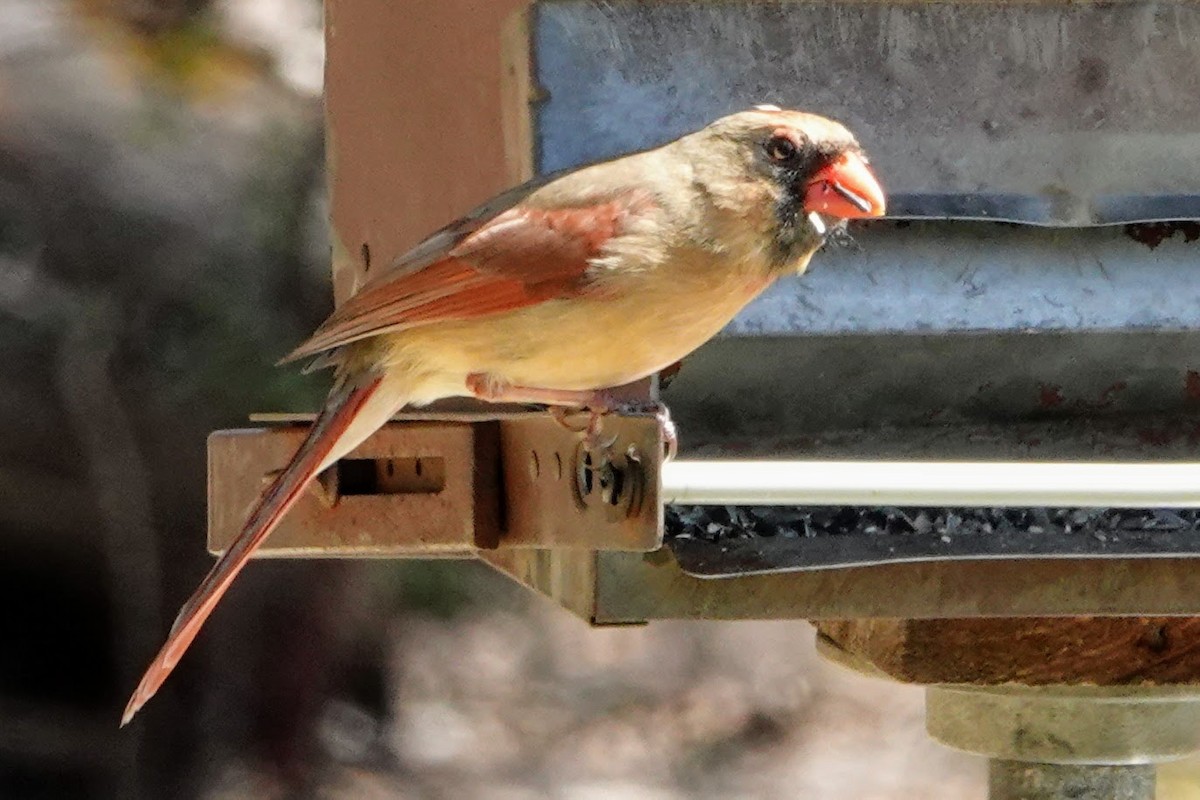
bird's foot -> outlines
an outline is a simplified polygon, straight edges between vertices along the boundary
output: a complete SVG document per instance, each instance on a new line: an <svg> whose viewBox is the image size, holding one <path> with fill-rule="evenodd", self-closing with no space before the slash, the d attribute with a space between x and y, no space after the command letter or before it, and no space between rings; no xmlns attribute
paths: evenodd
<svg viewBox="0 0 1200 800"><path fill-rule="evenodd" d="M582 408L593 408L593 401L604 391L547 389L514 385L509 382L490 373L471 373L466 377L465 386L471 396L491 402L502 402L523 403Z"/></svg>
<svg viewBox="0 0 1200 800"><path fill-rule="evenodd" d="M604 417L610 414L633 416L655 416L661 427L665 452L665 460L670 461L676 457L678 450L677 429L665 404L657 401L635 401L619 398L600 389L582 409L558 407L551 408L551 412L562 425L573 432L586 432L586 444L593 449L609 449L616 440L616 436L605 440L602 430ZM571 418L581 411L588 412L588 423L582 427L573 424Z"/></svg>
<svg viewBox="0 0 1200 800"><path fill-rule="evenodd" d="M591 451L602 451L610 449L615 443L618 436L605 437L603 429L604 418L608 411L601 408L583 407L551 406L549 410L554 419L564 428L571 433L585 433L584 444ZM580 424L575 418L586 414L586 422Z"/></svg>
<svg viewBox="0 0 1200 800"><path fill-rule="evenodd" d="M675 459L678 453L678 435L677 428L666 405L661 404L656 414L663 433L664 451L664 461L671 461Z"/></svg>
<svg viewBox="0 0 1200 800"><path fill-rule="evenodd" d="M678 442L677 429L670 415L669 408L664 404L658 401L621 401L610 408L609 412L625 415L637 415L654 416L662 428L666 462L672 460L676 457L678 450Z"/></svg>
<svg viewBox="0 0 1200 800"><path fill-rule="evenodd" d="M603 435L603 417L610 413L633 415L654 415L662 425L668 460L675 458L678 447L676 429L666 406L656 401L631 400L610 389L588 390L564 390L517 386L487 373L473 373L466 378L466 388L475 397L493 402L537 403L550 406L552 415L567 429L575 433L585 432L587 446L596 449L608 449L615 441L615 437L606 441ZM589 415L586 425L579 427L571 418L582 411Z"/></svg>

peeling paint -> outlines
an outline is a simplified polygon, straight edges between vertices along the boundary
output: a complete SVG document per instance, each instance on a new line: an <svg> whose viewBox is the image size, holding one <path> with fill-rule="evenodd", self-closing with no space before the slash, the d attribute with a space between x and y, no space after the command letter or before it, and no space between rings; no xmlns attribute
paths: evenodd
<svg viewBox="0 0 1200 800"><path fill-rule="evenodd" d="M1039 406L1046 410L1060 408L1065 402L1065 397L1060 386L1049 384L1039 384Z"/></svg>
<svg viewBox="0 0 1200 800"><path fill-rule="evenodd" d="M1184 243L1189 243L1200 239L1200 221L1171 221L1130 224L1123 227L1127 236L1153 250L1163 242L1173 237L1177 232L1182 234Z"/></svg>
<svg viewBox="0 0 1200 800"><path fill-rule="evenodd" d="M1152 446L1161 446L1163 447L1171 445L1176 437L1176 432L1170 430L1165 428L1139 428L1137 431L1137 437L1140 442Z"/></svg>
<svg viewBox="0 0 1200 800"><path fill-rule="evenodd" d="M1190 400L1196 401L1200 401L1200 371L1192 370L1188 370L1185 377L1185 393Z"/></svg>

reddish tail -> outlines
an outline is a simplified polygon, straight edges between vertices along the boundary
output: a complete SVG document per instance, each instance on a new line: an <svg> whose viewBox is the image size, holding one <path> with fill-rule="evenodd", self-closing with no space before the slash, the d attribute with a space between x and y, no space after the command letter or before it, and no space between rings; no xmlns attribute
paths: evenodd
<svg viewBox="0 0 1200 800"><path fill-rule="evenodd" d="M359 424L347 439L346 433L380 386L380 378L374 375L361 381L348 380L334 389L307 437L282 473L272 483L249 516L240 534L222 556L180 612L166 642L147 670L125 709L121 723L122 728L157 691L172 671L236 576L317 474L329 464L364 439L377 425L365 429ZM389 417L394 409L389 409L383 418Z"/></svg>

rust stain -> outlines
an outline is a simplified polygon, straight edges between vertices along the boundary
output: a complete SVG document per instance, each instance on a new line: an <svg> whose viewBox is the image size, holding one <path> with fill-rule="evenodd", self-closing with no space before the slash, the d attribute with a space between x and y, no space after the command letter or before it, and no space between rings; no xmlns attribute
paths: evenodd
<svg viewBox="0 0 1200 800"><path fill-rule="evenodd" d="M1175 434L1170 430L1166 428L1140 428L1137 432L1137 438L1141 443L1152 446L1167 446L1171 444L1175 438Z"/></svg>
<svg viewBox="0 0 1200 800"><path fill-rule="evenodd" d="M1065 399L1060 386L1049 384L1039 384L1039 406L1046 410L1058 408L1064 404Z"/></svg>
<svg viewBox="0 0 1200 800"><path fill-rule="evenodd" d="M1194 401L1200 401L1200 372L1193 370L1188 370L1185 377L1185 391L1188 398Z"/></svg>
<svg viewBox="0 0 1200 800"><path fill-rule="evenodd" d="M1194 221L1172 221L1168 222L1134 223L1124 226L1125 233L1133 240L1145 245L1152 250L1156 248L1164 241L1173 237L1176 232L1182 233L1185 244L1200 239L1200 222Z"/></svg>
<svg viewBox="0 0 1200 800"><path fill-rule="evenodd" d="M1068 401L1059 385L1044 383L1038 384L1038 408L1043 411L1062 410L1069 409L1075 412L1093 412L1106 410L1112 407L1116 402L1119 394L1127 389L1128 385L1126 381L1120 380L1109 385L1100 392L1095 401L1079 398Z"/></svg>

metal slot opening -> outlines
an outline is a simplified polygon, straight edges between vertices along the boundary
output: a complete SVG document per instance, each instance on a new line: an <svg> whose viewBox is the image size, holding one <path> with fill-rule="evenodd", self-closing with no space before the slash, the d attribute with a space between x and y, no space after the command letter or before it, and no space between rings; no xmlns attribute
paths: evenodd
<svg viewBox="0 0 1200 800"><path fill-rule="evenodd" d="M421 457L416 458L366 459L344 459L337 464L338 492L340 496L368 495L433 494L442 491L445 485L446 468L444 457Z"/></svg>

